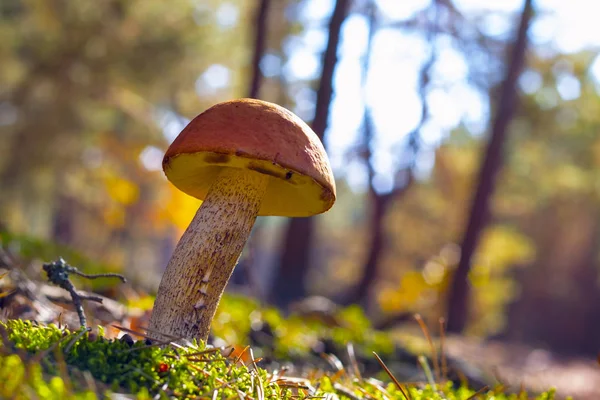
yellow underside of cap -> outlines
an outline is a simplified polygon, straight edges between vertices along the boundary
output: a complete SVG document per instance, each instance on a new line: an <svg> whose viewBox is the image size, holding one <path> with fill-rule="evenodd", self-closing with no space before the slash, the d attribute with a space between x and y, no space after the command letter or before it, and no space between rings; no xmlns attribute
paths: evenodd
<svg viewBox="0 0 600 400"><path fill-rule="evenodd" d="M205 199L212 182L223 168L244 168L268 175L269 180L265 195L259 212L260 216L274 216L305 217L325 212L332 206L335 199L332 193L323 187L312 178L272 162L244 157L210 152L200 152L196 153L181 154L166 160L163 166L167 178L178 188L188 194L201 200Z"/></svg>

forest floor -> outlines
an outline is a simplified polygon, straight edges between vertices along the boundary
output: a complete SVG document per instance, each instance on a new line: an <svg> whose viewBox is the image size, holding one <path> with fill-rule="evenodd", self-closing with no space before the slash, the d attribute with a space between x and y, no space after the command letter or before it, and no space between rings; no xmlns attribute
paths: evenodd
<svg viewBox="0 0 600 400"><path fill-rule="evenodd" d="M600 366L596 360L576 358L561 358L547 351L499 341L478 341L459 336L449 336L446 340L445 350L448 357L475 371L475 376L493 377L494 382L484 382L492 386L501 382L510 392L517 392L522 388L531 392L541 392L552 387L557 389L557 398L563 398L569 394L573 399L594 400L600 399ZM67 292L44 282L30 280L17 273L11 275L11 295L0 298L0 317L14 319L19 318L47 322L59 319L62 324L74 327L78 326L77 314L72 309ZM131 314L126 306L109 298L103 298L103 304L86 302L86 312L90 315L92 323L106 326L108 334L116 336L122 333L109 327L113 324L136 328L135 320L140 318L139 314ZM2 288L1 292L6 292L6 288Z"/></svg>
<svg viewBox="0 0 600 400"><path fill-rule="evenodd" d="M562 398L569 395L576 400L600 400L600 365L596 360L577 357L563 357L555 355L549 351L521 345L499 341L480 341L470 340L463 337L449 337L446 346L447 354L452 357L463 360L468 364L474 366L495 377L501 382L511 387L523 387L530 391L537 392L552 387L557 388L557 397Z"/></svg>

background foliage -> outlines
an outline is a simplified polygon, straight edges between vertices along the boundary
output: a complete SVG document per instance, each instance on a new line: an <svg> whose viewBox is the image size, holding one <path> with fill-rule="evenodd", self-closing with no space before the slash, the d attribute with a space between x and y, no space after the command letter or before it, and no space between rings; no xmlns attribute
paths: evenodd
<svg viewBox="0 0 600 400"><path fill-rule="evenodd" d="M48 259L70 251L94 261L80 268L119 270L132 279L138 289L153 292L177 239L200 203L176 191L163 177L159 167L163 151L188 120L217 101L248 95L253 60L256 1L242 0L218 1L158 0L128 1L6 0L0 4L0 212L2 245L32 258ZM374 321L416 311L432 321L445 314L448 286L460 255L460 244L487 138L485 132L494 111L518 17L516 11L474 9L451 1L411 2L410 12L389 13L390 2L358 0L350 3L343 25L325 141L338 179L339 199L333 210L317 219L307 279L308 294L321 294L341 301L362 276L374 229L381 229L377 274L361 303ZM598 274L600 223L600 90L597 49L592 46L565 52L550 39L533 39L519 83L519 108L509 127L505 161L492 202L491 221L483 233L469 273L473 294L466 333L478 336L495 336L549 346L553 350L591 355L599 346ZM288 0L272 2L268 13L265 52L259 63L262 79L259 97L287 106L308 121L312 120L333 2ZM234 280L264 301L272 287L284 283L273 281L285 225L280 218L261 219ZM542 4L537 7L531 39L536 37L552 10ZM447 114L444 109L464 102L474 110ZM392 75L399 62L415 68ZM401 93L413 91L417 108ZM378 87L376 76L386 76L386 87ZM373 224L376 209L381 211L380 225ZM359 41L348 32L365 32ZM408 129L402 118L417 120ZM34 262L30 275L40 270ZM370 31L372 48L365 42ZM354 97L359 103L343 102Z"/></svg>

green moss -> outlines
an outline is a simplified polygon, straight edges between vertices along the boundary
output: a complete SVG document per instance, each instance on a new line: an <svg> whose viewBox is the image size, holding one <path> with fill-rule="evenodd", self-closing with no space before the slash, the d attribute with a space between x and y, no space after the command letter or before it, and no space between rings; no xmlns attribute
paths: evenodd
<svg viewBox="0 0 600 400"><path fill-rule="evenodd" d="M108 340L100 335L91 334L85 331L72 332L55 326L38 326L28 321L10 320L0 324L0 333L4 339L0 355L0 398L26 399L30 398L51 399L94 399L104 395L108 389L117 392L134 394L139 399L147 399L157 395L161 398L212 398L216 390L218 398L256 398L277 399L306 398L310 396L346 400L368 396L375 399L405 399L402 393L393 383L384 386L376 381L354 379L348 376L320 376L309 383L319 389L310 393L305 389L284 385L263 369L236 364L214 349L208 349L201 343L186 347L172 346L164 348L148 347L141 340L132 344L122 340ZM434 389L427 385L408 388L413 400L464 400L474 395L474 391L467 388L454 389L450 383ZM517 400L525 398L518 395L507 395L490 391L479 396L484 399ZM82 370L94 378L93 390L82 376ZM541 400L552 400L555 394L551 391L537 398Z"/></svg>
<svg viewBox="0 0 600 400"><path fill-rule="evenodd" d="M318 340L331 340L338 345L343 346L350 342L369 354L374 351L380 354L391 354L394 348L393 342L387 334L373 330L369 320L359 306L351 306L340 310L335 316L341 326L329 326L317 320L311 320L293 315L285 319L278 310L272 307L263 308L254 300L241 296L226 293L222 298L216 313L212 326L212 333L230 343L241 345L250 345L249 335L253 321L262 321L272 326L274 337L275 357L282 359L289 359L299 356L305 356L311 349L311 345Z"/></svg>
<svg viewBox="0 0 600 400"><path fill-rule="evenodd" d="M46 400L57 399L70 399L93 400L98 398L92 390L82 390L76 393L69 390L67 385L63 379L57 376L45 377L44 378L42 368L39 364L33 363L26 363L16 354L0 355L0 384L0 398L21 399L27 399L36 398Z"/></svg>
<svg viewBox="0 0 600 400"><path fill-rule="evenodd" d="M255 389L257 380L263 381L266 398L276 398L275 393L277 386L266 384L266 371L259 369L254 371L242 365L234 365L226 360L219 351L206 352L202 344L189 347L150 347L139 341L131 345L121 340L108 340L103 337L90 337L89 333L82 331L71 332L52 325L44 327L34 326L28 321L10 320L0 326L7 330L9 340L14 351L24 350L35 359L35 354L46 351L39 364L50 374L58 375L61 361L70 368L89 371L94 378L109 385L113 390L137 393L144 388L150 393L181 398L209 393L216 389L226 398L237 394L237 392L250 393ZM227 383L234 381L235 385Z"/></svg>

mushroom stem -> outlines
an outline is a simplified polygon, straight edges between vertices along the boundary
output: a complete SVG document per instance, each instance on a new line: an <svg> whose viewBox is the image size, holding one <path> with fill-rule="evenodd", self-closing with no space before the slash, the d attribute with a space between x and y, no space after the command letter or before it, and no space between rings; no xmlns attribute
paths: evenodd
<svg viewBox="0 0 600 400"><path fill-rule="evenodd" d="M211 322L220 299L250 233L260 208L268 182L268 176L251 170L234 168L224 168L212 185L204 201L180 240L175 249L161 281L152 313L149 330L152 337L161 340L168 340L168 335L180 338L206 340L209 334Z"/></svg>

